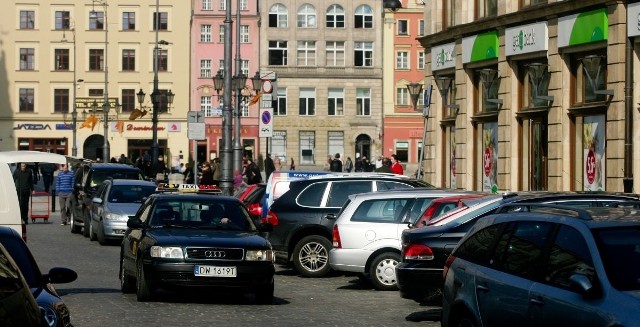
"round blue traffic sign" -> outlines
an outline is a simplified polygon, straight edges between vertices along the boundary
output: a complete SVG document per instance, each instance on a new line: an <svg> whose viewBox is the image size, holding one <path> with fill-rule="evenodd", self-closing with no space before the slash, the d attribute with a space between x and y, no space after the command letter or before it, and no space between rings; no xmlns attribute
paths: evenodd
<svg viewBox="0 0 640 327"><path fill-rule="evenodd" d="M261 116L261 120L263 124L269 124L271 121L271 113L268 111L264 111Z"/></svg>

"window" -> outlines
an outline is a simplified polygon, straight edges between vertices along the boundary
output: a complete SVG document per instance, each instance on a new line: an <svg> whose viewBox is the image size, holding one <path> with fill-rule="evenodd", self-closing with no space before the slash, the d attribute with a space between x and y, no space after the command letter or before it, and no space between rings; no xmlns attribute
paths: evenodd
<svg viewBox="0 0 640 327"><path fill-rule="evenodd" d="M93 11L89 16L89 29L92 30L103 30L105 29L104 18L104 12Z"/></svg>
<svg viewBox="0 0 640 327"><path fill-rule="evenodd" d="M299 115L304 116L311 116L315 115L315 88L300 88L299 105Z"/></svg>
<svg viewBox="0 0 640 327"><path fill-rule="evenodd" d="M327 140L328 144L328 154L333 155L339 152L342 156L342 160L346 160L346 156L344 156L344 132L340 131L329 131Z"/></svg>
<svg viewBox="0 0 640 327"><path fill-rule="evenodd" d="M367 5L362 5L357 7L355 13L355 18L354 22L355 24L354 28L364 28L368 29L373 28L373 11L371 7Z"/></svg>
<svg viewBox="0 0 640 327"><path fill-rule="evenodd" d="M417 54L417 58L418 60L417 65L417 69L422 70L424 70L425 66L425 52L423 51L418 51Z"/></svg>
<svg viewBox="0 0 640 327"><path fill-rule="evenodd" d="M224 25L220 25L219 28L219 43L224 43L225 35L225 27Z"/></svg>
<svg viewBox="0 0 640 327"><path fill-rule="evenodd" d="M55 70L59 70L66 71L70 70L69 49L55 49L54 53L55 57Z"/></svg>
<svg viewBox="0 0 640 327"><path fill-rule="evenodd" d="M408 106L409 102L409 93L407 87L398 87L396 93L396 105L401 106Z"/></svg>
<svg viewBox="0 0 640 327"><path fill-rule="evenodd" d="M425 34L425 21L421 19L421 20L418 21L418 35L420 36L424 36Z"/></svg>
<svg viewBox="0 0 640 327"><path fill-rule="evenodd" d="M398 20L396 21L397 31L397 35L407 35L409 34L408 29L409 29L407 20Z"/></svg>
<svg viewBox="0 0 640 327"><path fill-rule="evenodd" d="M494 224L475 233L464 242L460 244L458 248L453 254L455 256L468 261L483 264L487 264L492 255L491 250L491 246L494 242L494 240L502 227L502 224Z"/></svg>
<svg viewBox="0 0 640 327"><path fill-rule="evenodd" d="M126 30L132 31L136 29L136 27L135 12L123 12L122 15L122 30L124 31L128 31Z"/></svg>
<svg viewBox="0 0 640 327"><path fill-rule="evenodd" d="M20 70L33 70L35 69L34 64L35 52L34 48L20 48Z"/></svg>
<svg viewBox="0 0 640 327"><path fill-rule="evenodd" d="M344 115L344 89L340 88L329 88L328 93L328 116L340 116ZM336 153L334 152L328 152L331 153Z"/></svg>
<svg viewBox="0 0 640 327"><path fill-rule="evenodd" d="M402 216L401 214L408 201L407 199L388 198L390 199L379 199L363 201L356 209L351 218L351 221L375 223L400 223Z"/></svg>
<svg viewBox="0 0 640 327"><path fill-rule="evenodd" d="M104 94L104 90L102 89L89 89L88 91L88 95L91 97L102 97Z"/></svg>
<svg viewBox="0 0 640 327"><path fill-rule="evenodd" d="M220 0L219 6L219 10L223 11L226 10L226 2L229 0Z"/></svg>
<svg viewBox="0 0 640 327"><path fill-rule="evenodd" d="M371 115L371 89L367 88L358 88L356 91L356 114L359 116L367 116Z"/></svg>
<svg viewBox="0 0 640 327"><path fill-rule="evenodd" d="M316 66L316 52L315 41L298 41L297 60L297 66Z"/></svg>
<svg viewBox="0 0 640 327"><path fill-rule="evenodd" d="M160 100L158 104L158 112L163 113L169 112L168 111L169 107L168 103L167 96L169 90L161 90L163 89L159 90L160 96Z"/></svg>
<svg viewBox="0 0 640 327"><path fill-rule="evenodd" d="M89 52L89 70L92 71L98 71L103 70L104 56L104 50L102 49L90 49Z"/></svg>
<svg viewBox="0 0 640 327"><path fill-rule="evenodd" d="M315 9L312 5L307 3L302 5L298 11L297 18L297 27L302 28L316 28L316 13Z"/></svg>
<svg viewBox="0 0 640 327"><path fill-rule="evenodd" d="M135 71L136 67L135 66L135 50L131 49L123 49L122 54L122 70L125 71Z"/></svg>
<svg viewBox="0 0 640 327"><path fill-rule="evenodd" d="M248 11L248 0L240 0L240 10L246 11L247 9Z"/></svg>
<svg viewBox="0 0 640 327"><path fill-rule="evenodd" d="M241 60L241 73L246 76L249 77L249 60Z"/></svg>
<svg viewBox="0 0 640 327"><path fill-rule="evenodd" d="M220 59L222 60L219 60L219 69L222 75L223 77L225 73L225 69L224 65L225 65L224 59Z"/></svg>
<svg viewBox="0 0 640 327"><path fill-rule="evenodd" d="M273 130L273 136L271 140L271 146L270 153L275 156L274 160L276 163L276 167L278 170L278 159L283 166L286 165L287 141L287 131L279 131Z"/></svg>
<svg viewBox="0 0 640 327"><path fill-rule="evenodd" d="M212 25L208 24L202 24L200 28L200 42L203 43L211 43L212 41Z"/></svg>
<svg viewBox="0 0 640 327"><path fill-rule="evenodd" d="M268 64L271 65L287 66L287 41L269 41L269 56L268 60L269 60Z"/></svg>
<svg viewBox="0 0 640 327"><path fill-rule="evenodd" d="M326 28L345 28L345 15L344 10L342 6L335 4L329 5L326 15Z"/></svg>
<svg viewBox="0 0 640 327"><path fill-rule="evenodd" d="M409 143L406 141L396 141L395 144L395 153L397 157L400 162L406 162L408 161L408 157Z"/></svg>
<svg viewBox="0 0 640 327"><path fill-rule="evenodd" d="M446 0L442 3L444 4L443 13L443 29L454 26L456 23L455 19L456 5L455 7L456 0Z"/></svg>
<svg viewBox="0 0 640 327"><path fill-rule="evenodd" d="M548 0L520 0L520 8L524 8L540 4L544 4L548 3Z"/></svg>
<svg viewBox="0 0 640 327"><path fill-rule="evenodd" d="M54 89L54 112L57 113L65 113L69 112L69 90L67 89Z"/></svg>
<svg viewBox="0 0 640 327"><path fill-rule="evenodd" d="M168 69L168 50L164 49L158 49L157 52L157 63L158 65L157 70L160 71L167 71Z"/></svg>
<svg viewBox="0 0 640 327"><path fill-rule="evenodd" d="M202 0L202 10L212 10L212 0Z"/></svg>
<svg viewBox="0 0 640 327"><path fill-rule="evenodd" d="M372 191L372 185L371 181L335 181L331 183L331 188L328 197L326 207L331 207L338 208L342 206L348 198L349 195L361 193L367 193Z"/></svg>
<svg viewBox="0 0 640 327"><path fill-rule="evenodd" d="M121 103L122 107L121 108L122 112L131 112L135 109L137 100L136 94L136 90L134 89L123 89L121 92L121 99L122 97Z"/></svg>
<svg viewBox="0 0 640 327"><path fill-rule="evenodd" d="M288 27L288 17L287 8L282 4L275 4L270 8L269 15L269 27L278 28L284 28Z"/></svg>
<svg viewBox="0 0 640 327"><path fill-rule="evenodd" d="M328 183L326 182L318 182L311 185L306 189L299 194L298 198L299 204L304 206L313 207L320 207L325 190Z"/></svg>
<svg viewBox="0 0 640 327"><path fill-rule="evenodd" d="M355 41L354 58L354 65L357 67L373 67L373 46L372 42Z"/></svg>
<svg viewBox="0 0 640 327"><path fill-rule="evenodd" d="M336 67L345 67L345 41L326 41L326 65Z"/></svg>
<svg viewBox="0 0 640 327"><path fill-rule="evenodd" d="M212 103L212 97L210 96L201 96L200 99L200 111L204 113L205 117L211 117L213 116Z"/></svg>
<svg viewBox="0 0 640 327"><path fill-rule="evenodd" d="M500 84L500 77L496 76L495 80L489 85L485 85L482 81L480 77L480 71L478 70L475 75L476 97L477 101L476 108L481 112L494 112L498 110L499 104L491 100L498 99L498 92ZM491 69L497 69L497 67L491 67Z"/></svg>
<svg viewBox="0 0 640 327"><path fill-rule="evenodd" d="M606 94L598 94L596 90L602 90L606 89L607 79L606 80L607 70L607 64L606 51L600 51L596 52L575 54L571 56L571 87L573 95L572 105L580 105L588 103L601 102L606 100ZM600 65L594 65L593 70L597 70L597 73L591 73L590 77L586 72L585 67L582 63L581 59L589 56L600 56ZM591 79L596 79L593 83Z"/></svg>
<svg viewBox="0 0 640 327"><path fill-rule="evenodd" d="M241 25L240 28L240 43L249 43L250 38L249 31L249 26L247 25Z"/></svg>
<svg viewBox="0 0 640 327"><path fill-rule="evenodd" d="M33 11L25 10L21 10L20 13L20 29L34 29L35 27L35 12Z"/></svg>
<svg viewBox="0 0 640 327"><path fill-rule="evenodd" d="M300 160L300 164L314 164L314 159L315 137L315 132L311 131L299 131Z"/></svg>
<svg viewBox="0 0 640 327"><path fill-rule="evenodd" d="M538 98L534 98L534 86L531 80L531 76L527 67L530 62L519 62L518 68L521 73L519 74L520 78L519 82L521 91L519 97L521 108L546 107L548 106L548 101ZM541 81L537 89L538 96L547 96L548 94L549 78L541 80ZM541 63L546 64L546 61Z"/></svg>
<svg viewBox="0 0 640 327"><path fill-rule="evenodd" d="M274 100L272 100L272 104L274 116L285 116L287 113L287 88L283 87L278 87L277 90L277 94Z"/></svg>
<svg viewBox="0 0 640 327"><path fill-rule="evenodd" d="M547 241L555 224L544 222L535 222L523 221L509 224L505 231L498 239L494 256L494 266L498 269L502 269L506 271L526 278L534 276L541 269L543 250L544 246Z"/></svg>
<svg viewBox="0 0 640 327"><path fill-rule="evenodd" d="M159 30L162 31L167 31L168 29L168 13L166 12L157 12L159 13L154 12L153 15L153 31Z"/></svg>
<svg viewBox="0 0 640 327"><path fill-rule="evenodd" d="M200 77L203 78L208 78L212 77L211 67L212 63L212 59L201 59L200 62Z"/></svg>
<svg viewBox="0 0 640 327"><path fill-rule="evenodd" d="M55 29L58 30L66 30L70 29L70 12L68 11L56 11L55 14Z"/></svg>
<svg viewBox="0 0 640 327"><path fill-rule="evenodd" d="M574 228L567 226L560 226L560 227L550 251L548 260L543 273L543 277L544 281L558 287L570 290L570 276L576 273L580 273L586 276L593 282L595 277L593 263L589 249L582 235Z"/></svg>
<svg viewBox="0 0 640 327"><path fill-rule="evenodd" d="M22 112L34 112L34 89L32 88L20 88L19 91L19 111Z"/></svg>
<svg viewBox="0 0 640 327"><path fill-rule="evenodd" d="M493 17L497 15L497 4L498 0L476 0L476 18L478 18Z"/></svg>
<svg viewBox="0 0 640 327"><path fill-rule="evenodd" d="M396 54L396 69L408 69L409 67L409 53L406 51L398 51Z"/></svg>

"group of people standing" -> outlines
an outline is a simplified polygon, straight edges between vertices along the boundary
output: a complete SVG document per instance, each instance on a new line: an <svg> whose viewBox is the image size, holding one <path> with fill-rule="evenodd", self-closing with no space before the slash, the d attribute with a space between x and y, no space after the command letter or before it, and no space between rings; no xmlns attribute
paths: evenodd
<svg viewBox="0 0 640 327"><path fill-rule="evenodd" d="M402 175L404 174L404 170L396 154L393 154L389 157L379 157L379 163L371 163L366 156L358 157L354 165L351 157L347 157L344 164L340 158L340 153L336 153L333 159L328 159L328 164L330 172L347 172L349 173L353 171L358 172L377 172L392 173Z"/></svg>

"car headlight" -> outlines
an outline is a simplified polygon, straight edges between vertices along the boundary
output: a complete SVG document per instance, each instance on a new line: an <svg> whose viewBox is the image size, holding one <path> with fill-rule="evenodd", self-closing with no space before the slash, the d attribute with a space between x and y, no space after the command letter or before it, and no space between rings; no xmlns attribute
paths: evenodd
<svg viewBox="0 0 640 327"><path fill-rule="evenodd" d="M168 247L156 246L152 246L150 251L151 257L166 258L171 258L182 259L183 257L183 253L182 248L178 247Z"/></svg>
<svg viewBox="0 0 640 327"><path fill-rule="evenodd" d="M272 250L247 250L246 253L246 260L249 261L273 261L273 254Z"/></svg>
<svg viewBox="0 0 640 327"><path fill-rule="evenodd" d="M47 324L47 326L57 326L58 317L56 312L51 306L47 304L39 303L39 307Z"/></svg>
<svg viewBox="0 0 640 327"><path fill-rule="evenodd" d="M107 213L104 217L105 220L127 220L128 218L128 216L124 216L112 213Z"/></svg>

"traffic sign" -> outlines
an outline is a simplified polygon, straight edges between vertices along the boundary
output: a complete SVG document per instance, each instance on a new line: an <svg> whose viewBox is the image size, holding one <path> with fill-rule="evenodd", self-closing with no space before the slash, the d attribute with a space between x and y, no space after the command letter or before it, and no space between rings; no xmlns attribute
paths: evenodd
<svg viewBox="0 0 640 327"><path fill-rule="evenodd" d="M188 123L188 139L193 140L206 140L205 125L204 123Z"/></svg>
<svg viewBox="0 0 640 327"><path fill-rule="evenodd" d="M260 110L259 133L259 137L273 137L273 108L262 108Z"/></svg>
<svg viewBox="0 0 640 327"><path fill-rule="evenodd" d="M260 78L263 80L270 80L272 81L277 79L276 76L276 72L274 71L260 71Z"/></svg>
<svg viewBox="0 0 640 327"><path fill-rule="evenodd" d="M189 111L188 114L188 123L203 123L205 122L204 117L204 113L200 111Z"/></svg>

